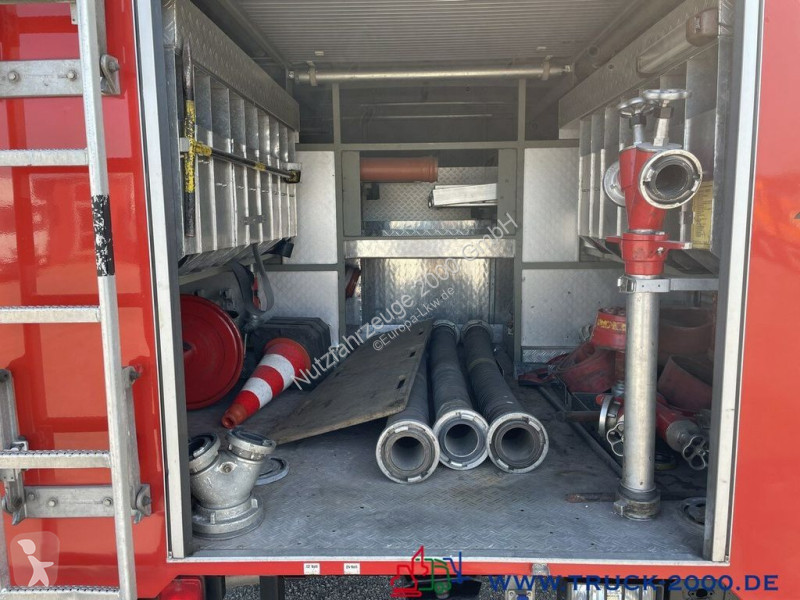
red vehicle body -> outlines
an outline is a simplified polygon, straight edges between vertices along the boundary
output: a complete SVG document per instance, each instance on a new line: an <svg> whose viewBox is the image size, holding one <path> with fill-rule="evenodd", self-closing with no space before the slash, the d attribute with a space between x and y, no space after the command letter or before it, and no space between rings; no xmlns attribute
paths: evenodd
<svg viewBox="0 0 800 600"><path fill-rule="evenodd" d="M780 592L736 592L743 598L800 598L799 546L800 516L794 505L800 493L795 377L800 350L800 174L796 137L800 122L796 99L800 91L800 73L794 64L800 28L800 3L780 0L764 0L760 58L760 84L749 239L736 241L747 246L747 281L735 487L729 564L714 566L636 565L655 576L729 574L738 582L751 573L778 575ZM134 527L139 596L154 597L174 578L183 575L303 575L303 562L171 562L167 549L162 440L157 366L151 266L159 257L150 256L134 14L131 0L106 0L106 12L109 52L119 58L122 95L104 99L118 281L123 364L134 365L140 374L133 390L142 480L152 485L152 514ZM97 302L87 174L80 168L0 168L0 305L93 304ZM33 448L107 448L100 341L95 325L6 325L0 331L0 366L14 370L21 429ZM112 521L108 519L26 520L12 529L8 515L4 515L9 536L47 530L60 538L59 584L115 585L117 575ZM0 5L0 56L4 61L77 56L76 32L66 4ZM84 141L81 98L0 100L0 147L80 147ZM464 563L468 574L531 574L531 563ZM632 565L548 564L552 574L624 572ZM394 562L362 561L361 575L392 575L397 571ZM30 483L54 485L66 483L65 472L42 471L29 473ZM81 471L77 482L73 472L69 483L107 483L105 471ZM321 575L343 575L343 562L321 561Z"/></svg>

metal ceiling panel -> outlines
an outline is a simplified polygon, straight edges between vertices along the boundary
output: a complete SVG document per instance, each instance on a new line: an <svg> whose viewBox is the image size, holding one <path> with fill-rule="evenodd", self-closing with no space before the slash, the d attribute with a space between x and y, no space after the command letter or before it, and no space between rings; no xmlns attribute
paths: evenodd
<svg viewBox="0 0 800 600"><path fill-rule="evenodd" d="M233 0L248 19L290 63L347 64L360 65L378 63L450 63L462 61L517 61L548 56L559 58L572 57L583 49L636 0Z"/></svg>

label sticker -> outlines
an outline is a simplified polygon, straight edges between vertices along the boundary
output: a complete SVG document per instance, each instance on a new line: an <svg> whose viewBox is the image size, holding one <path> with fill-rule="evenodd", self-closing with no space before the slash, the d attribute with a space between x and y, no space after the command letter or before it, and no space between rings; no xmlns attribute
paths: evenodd
<svg viewBox="0 0 800 600"><path fill-rule="evenodd" d="M712 240L713 216L713 181L704 181L700 186L692 201L692 219L691 240L693 248L706 250L710 249Z"/></svg>
<svg viewBox="0 0 800 600"><path fill-rule="evenodd" d="M321 570L320 569L320 563L304 563L303 568L304 575L320 575Z"/></svg>
<svg viewBox="0 0 800 600"><path fill-rule="evenodd" d="M360 563L344 563L344 575L360 575Z"/></svg>

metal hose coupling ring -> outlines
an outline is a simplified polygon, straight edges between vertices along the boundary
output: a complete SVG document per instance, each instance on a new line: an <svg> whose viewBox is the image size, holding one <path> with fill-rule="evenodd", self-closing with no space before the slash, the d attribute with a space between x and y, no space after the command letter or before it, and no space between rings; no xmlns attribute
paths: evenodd
<svg viewBox="0 0 800 600"><path fill-rule="evenodd" d="M473 408L465 378L461 368L457 350L458 330L455 324L449 321L436 321L431 335L430 348L430 367L433 391L433 406L435 418L433 429L441 449L441 461L445 466L457 470L469 470L481 464L488 457L487 431L488 425L485 419Z"/></svg>
<svg viewBox="0 0 800 600"><path fill-rule="evenodd" d="M260 475L264 461L275 448L275 442L262 436L236 427L226 434L224 449L217 434L205 434L194 437L189 441L189 460L190 486L193 499L192 524L194 534L200 537L219 539L232 538L257 528L264 519L264 507L252 493L256 481Z"/></svg>
<svg viewBox="0 0 800 600"><path fill-rule="evenodd" d="M480 321L470 321L462 328L462 337L466 352L467 366L477 408L489 424L488 437L488 456L498 468L509 473L524 473L533 470L542 463L549 449L549 439L542 423L526 411L516 398L506 382L495 360L492 345L492 329L487 323Z"/></svg>
<svg viewBox="0 0 800 600"><path fill-rule="evenodd" d="M401 412L390 417L376 444L376 458L379 468L389 479L398 483L418 483L430 477L438 465L440 457L440 449L436 436L430 426L430 411L428 401L427 356L423 355L413 383L406 408Z"/></svg>

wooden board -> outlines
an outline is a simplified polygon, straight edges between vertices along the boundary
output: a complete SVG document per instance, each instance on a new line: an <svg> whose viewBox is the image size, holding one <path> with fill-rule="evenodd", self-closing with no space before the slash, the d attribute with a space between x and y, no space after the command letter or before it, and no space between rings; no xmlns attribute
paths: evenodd
<svg viewBox="0 0 800 600"><path fill-rule="evenodd" d="M281 406L283 399L280 395L260 411L261 418L270 425L265 434L279 444L310 437L393 415L404 410L432 328L432 320L414 323L408 330L397 333L392 339L389 333L371 338L357 348L312 391L303 395L290 414L286 414L287 405ZM379 339L385 341L382 348L378 349ZM274 418L276 412L283 418Z"/></svg>

